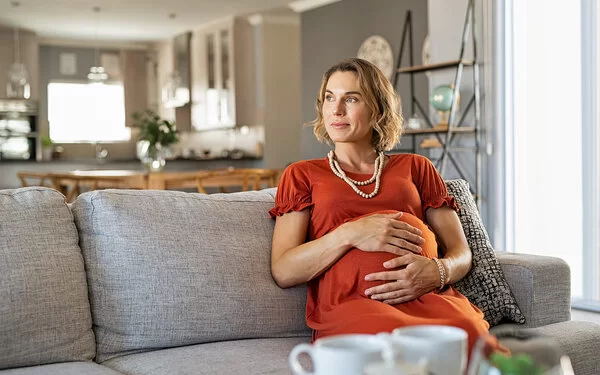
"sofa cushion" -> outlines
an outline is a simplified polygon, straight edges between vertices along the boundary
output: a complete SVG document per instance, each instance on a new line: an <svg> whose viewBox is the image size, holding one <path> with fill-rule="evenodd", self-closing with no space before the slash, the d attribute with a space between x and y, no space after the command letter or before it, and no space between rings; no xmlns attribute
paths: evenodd
<svg viewBox="0 0 600 375"><path fill-rule="evenodd" d="M300 336L310 334L304 319L306 287L282 289L275 284L270 273L270 254L273 224L267 212L273 206L273 196L265 192L252 192L210 195L169 191L104 190L81 194L72 206L75 217L87 271L93 320L97 344L97 360L101 362L116 356L139 351L231 339Z"/></svg>
<svg viewBox="0 0 600 375"><path fill-rule="evenodd" d="M483 312L486 320L493 326L505 321L512 321L518 323L524 323L525 319L508 285L490 242L488 235L479 215L477 207L472 197L468 183L463 180L447 180L446 184L450 195L454 196L459 206L458 214L470 248L472 252L472 268L465 278L456 283L455 287Z"/></svg>
<svg viewBox="0 0 600 375"><path fill-rule="evenodd" d="M155 351L125 356L106 361L102 364L127 374L135 375L139 374L150 375L179 374L210 375L228 375L233 374L256 375L291 375L292 372L288 363L288 356L294 346L300 343L310 343L310 337L294 338L253 339L211 343ZM307 366L311 365L309 361L302 361Z"/></svg>
<svg viewBox="0 0 600 375"><path fill-rule="evenodd" d="M79 361L92 359L95 351L94 340L83 258L78 244L78 234L71 214L63 195L54 190L40 187L0 190L0 302L0 369L65 361Z"/></svg>
<svg viewBox="0 0 600 375"><path fill-rule="evenodd" d="M83 375L81 374L90 375L124 375L108 367L97 364L93 362L70 362L68 363L61 363L12 369L8 370L0 371L0 375Z"/></svg>
<svg viewBox="0 0 600 375"><path fill-rule="evenodd" d="M509 286L526 320L522 327L535 327L571 320L571 280L569 264L564 260L556 257L517 253L495 252Z"/></svg>

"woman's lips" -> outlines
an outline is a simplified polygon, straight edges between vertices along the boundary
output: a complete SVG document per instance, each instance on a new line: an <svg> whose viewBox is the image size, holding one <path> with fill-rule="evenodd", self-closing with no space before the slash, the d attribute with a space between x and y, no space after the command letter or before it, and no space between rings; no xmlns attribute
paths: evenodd
<svg viewBox="0 0 600 375"><path fill-rule="evenodd" d="M331 122L331 127L337 129L345 128L346 127L350 125L348 123L340 122L333 122L332 124Z"/></svg>

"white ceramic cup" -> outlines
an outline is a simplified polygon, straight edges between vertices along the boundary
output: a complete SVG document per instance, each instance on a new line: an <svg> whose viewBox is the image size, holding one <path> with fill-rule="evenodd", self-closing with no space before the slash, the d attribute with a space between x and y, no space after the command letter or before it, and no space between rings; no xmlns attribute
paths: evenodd
<svg viewBox="0 0 600 375"><path fill-rule="evenodd" d="M313 344L298 344L290 353L289 358L289 362L294 374L299 375L311 374L320 375L364 375L363 369L369 364L382 361L381 355L384 345L381 340L374 335L362 334L347 334L328 337L316 340ZM305 369L299 361L299 357L301 353L306 353L312 360L314 372L310 372Z"/></svg>
<svg viewBox="0 0 600 375"><path fill-rule="evenodd" d="M416 363L421 360L426 360L428 372L433 375L464 375L467 367L467 332L463 329L451 326L435 325L422 325L420 326L414 326L398 328L393 331L392 338L397 358L403 361Z"/></svg>

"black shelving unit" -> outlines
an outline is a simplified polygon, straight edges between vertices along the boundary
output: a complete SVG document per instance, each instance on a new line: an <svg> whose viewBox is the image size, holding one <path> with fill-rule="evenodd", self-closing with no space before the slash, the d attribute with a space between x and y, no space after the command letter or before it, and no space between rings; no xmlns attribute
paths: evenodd
<svg viewBox="0 0 600 375"><path fill-rule="evenodd" d="M11 99L2 99L0 102L0 162L15 160L23 160L36 161L39 157L38 107L37 102L29 100ZM18 141L18 147L9 147L10 142Z"/></svg>
<svg viewBox="0 0 600 375"><path fill-rule="evenodd" d="M442 176L446 175L448 163L452 164L460 177L470 182L471 190L479 207L481 200L481 145L479 69L477 58L474 6L474 0L469 0L467 7L463 28L459 54L457 60L425 65L414 65L412 35L412 15L410 10L406 13L401 42L396 69L392 84L397 87L400 75L409 75L411 117L417 112L425 122L426 127L422 129L405 129L404 136L412 137L412 147L411 152L418 153L430 148L437 148L441 150L440 158L431 159ZM453 85L453 101L449 112L447 128L436 128L424 106L419 101L415 94L415 84L414 75L426 72L432 72L441 70L455 70ZM473 82L473 94L460 114L457 112L460 87L465 67L471 71ZM460 165L454 156L459 152L474 152L474 181L469 181L465 172L467 167ZM418 136L433 135L437 141L437 147L423 146L417 144ZM474 137L474 147L452 146L460 137ZM469 40L472 47L472 59L465 59L465 53ZM408 66L402 66L402 61L405 53L408 53ZM472 112L473 116L469 120L471 124L465 124L467 115ZM408 151L400 148L395 151Z"/></svg>

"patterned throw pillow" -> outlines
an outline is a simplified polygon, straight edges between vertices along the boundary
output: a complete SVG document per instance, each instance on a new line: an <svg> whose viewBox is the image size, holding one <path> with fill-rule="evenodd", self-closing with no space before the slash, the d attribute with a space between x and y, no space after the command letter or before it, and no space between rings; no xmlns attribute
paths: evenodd
<svg viewBox="0 0 600 375"><path fill-rule="evenodd" d="M459 206L458 214L469 245L472 251L472 269L464 278L455 284L456 289L464 295L475 305L484 312L485 319L493 326L507 320L522 324L525 323L525 318L520 310L505 278L490 242L487 232L483 225L470 191L469 184L463 180L447 180L446 184L449 194L455 198Z"/></svg>

